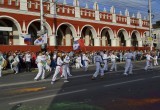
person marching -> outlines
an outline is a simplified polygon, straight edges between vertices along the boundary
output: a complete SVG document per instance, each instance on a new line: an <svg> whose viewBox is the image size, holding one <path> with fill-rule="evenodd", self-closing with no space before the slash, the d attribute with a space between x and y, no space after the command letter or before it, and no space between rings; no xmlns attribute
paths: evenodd
<svg viewBox="0 0 160 110"><path fill-rule="evenodd" d="M51 66L50 68L51 62L51 57L49 53L47 51L46 53L46 59L47 63L46 64L46 68L48 71L49 73L51 70Z"/></svg>
<svg viewBox="0 0 160 110"><path fill-rule="evenodd" d="M43 57L42 53L40 51L36 59L36 61L38 69L38 73L34 79L36 82L38 80L41 75L41 79L44 79L45 77L45 72L44 65L45 59Z"/></svg>
<svg viewBox="0 0 160 110"><path fill-rule="evenodd" d="M24 57L26 58L24 58L25 60L26 68L26 72L31 72L31 55L29 51L27 51Z"/></svg>
<svg viewBox="0 0 160 110"><path fill-rule="evenodd" d="M2 77L2 67L4 59L3 56L2 52L0 50L0 77Z"/></svg>
<svg viewBox="0 0 160 110"><path fill-rule="evenodd" d="M104 76L104 73L102 67L101 68L101 63L103 63L102 57L101 57L99 52L96 53L98 54L96 54L94 59L95 61L96 66L96 70L91 79L94 80L96 79L99 73L100 73L101 78L105 77Z"/></svg>
<svg viewBox="0 0 160 110"><path fill-rule="evenodd" d="M58 53L57 58L56 65L57 63L55 70L55 72L52 78L51 83L52 84L54 84L56 80L58 73L60 73L62 68L63 63L62 58L62 54L60 53Z"/></svg>
<svg viewBox="0 0 160 110"><path fill-rule="evenodd" d="M151 70L153 66L151 60L152 62L153 57L149 54L151 53L149 51L146 56L146 65L144 69L147 71L150 66Z"/></svg>
<svg viewBox="0 0 160 110"><path fill-rule="evenodd" d="M89 58L83 53L82 55L83 67L84 71L87 71L88 69L88 62L90 62Z"/></svg>
<svg viewBox="0 0 160 110"><path fill-rule="evenodd" d="M129 49L128 52L124 55L126 60L125 61L126 65L125 63L125 70L123 74L125 75L129 75L127 73L129 70L129 74L132 74L133 65L132 64L132 60L134 56Z"/></svg>
<svg viewBox="0 0 160 110"><path fill-rule="evenodd" d="M68 76L72 76L70 73L69 62L70 64L70 58L69 53L66 53L65 58L64 57L65 64L67 71Z"/></svg>
<svg viewBox="0 0 160 110"><path fill-rule="evenodd" d="M83 67L82 63L81 62L81 55L79 54L76 59L76 69L80 69L78 68Z"/></svg>
<svg viewBox="0 0 160 110"><path fill-rule="evenodd" d="M104 71L108 71L108 61L107 61L109 57L108 58L107 52L108 51L104 52L103 59L104 65L103 69Z"/></svg>
<svg viewBox="0 0 160 110"><path fill-rule="evenodd" d="M63 62L62 69L62 73L61 77L65 76L64 77L65 80L64 81L65 83L70 81L67 80L67 74L68 74L67 70L69 62L68 61L67 56L66 58L67 54L64 54L62 57Z"/></svg>
<svg viewBox="0 0 160 110"><path fill-rule="evenodd" d="M115 52L112 52L109 58L111 59L112 66L111 67L110 71L113 71L114 68L116 72L117 70L116 58L117 60L118 58L115 54Z"/></svg>
<svg viewBox="0 0 160 110"><path fill-rule="evenodd" d="M11 69L14 70L14 71L16 75L19 71L18 70L18 64L20 61L18 55L17 56L15 52L13 55L13 62L11 64Z"/></svg>
<svg viewBox="0 0 160 110"><path fill-rule="evenodd" d="M158 57L155 53L153 58L154 62L154 66L158 66L158 60L157 62Z"/></svg>

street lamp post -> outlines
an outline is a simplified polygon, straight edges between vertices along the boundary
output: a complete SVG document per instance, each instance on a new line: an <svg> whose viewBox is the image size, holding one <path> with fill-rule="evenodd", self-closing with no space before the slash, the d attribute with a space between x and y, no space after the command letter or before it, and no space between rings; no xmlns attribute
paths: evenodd
<svg viewBox="0 0 160 110"><path fill-rule="evenodd" d="M152 37L152 19L151 6L151 0L148 0L148 6L149 10L148 8L149 20L149 37ZM153 38L150 42L150 49L152 52L153 48Z"/></svg>
<svg viewBox="0 0 160 110"><path fill-rule="evenodd" d="M40 28L42 33L44 31L44 27L43 20L44 22L43 14L44 16L43 11L43 0L40 0Z"/></svg>

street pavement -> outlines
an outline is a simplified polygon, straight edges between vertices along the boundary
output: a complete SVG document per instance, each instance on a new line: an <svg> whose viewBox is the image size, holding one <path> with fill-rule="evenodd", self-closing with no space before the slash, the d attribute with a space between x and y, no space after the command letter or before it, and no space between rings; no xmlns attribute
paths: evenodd
<svg viewBox="0 0 160 110"><path fill-rule="evenodd" d="M74 66L71 70L72 77L69 77L69 83L64 83L62 78L58 78L57 82L53 85L50 84L52 76L54 72L49 73L47 72L45 80L34 81L33 79L36 75L36 71L28 73L24 72L17 74L7 74L12 71L6 71L4 72L6 75L0 78L0 110L160 110L160 67L158 66L154 67L153 70L146 71L144 70L145 63L144 61L140 62L133 62L134 69L132 75L125 76L123 75L124 69L124 63L119 63L117 66L119 71L115 72L106 72L104 77L102 80L99 76L96 80L91 80L91 76L95 71L95 65L90 66L88 71L86 72L81 69L75 69Z"/></svg>

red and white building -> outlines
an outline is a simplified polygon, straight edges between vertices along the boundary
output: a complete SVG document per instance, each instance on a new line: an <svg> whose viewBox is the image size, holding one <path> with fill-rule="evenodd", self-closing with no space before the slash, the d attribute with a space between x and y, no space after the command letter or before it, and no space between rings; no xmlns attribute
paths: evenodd
<svg viewBox="0 0 160 110"><path fill-rule="evenodd" d="M62 4L58 4L54 3L54 0L50 0L50 2L43 3L44 13L44 17L46 21L44 26L48 33L48 48L57 48L70 49L72 46L74 40L81 38L85 39L85 44L87 48L91 50L95 49L110 48L118 49L131 48L143 48L145 36L145 34L149 29L149 24L148 20L142 18L142 17L139 11L135 16L130 17L127 8L124 12L123 16L121 11L119 14L114 13L116 9L112 6L109 11L104 8L104 10L99 12L99 7L97 2L95 2L92 9L88 9L87 4L85 8L80 8L78 0L73 0L73 6L67 5L66 0ZM24 50L28 49L35 50L38 46L33 46L33 42L37 37L37 33L40 29L40 4L39 0L0 0L0 46L0 50L7 49L24 49ZM32 38L32 43L26 49L26 44L24 43L24 39L20 36L23 34L31 34Z"/></svg>

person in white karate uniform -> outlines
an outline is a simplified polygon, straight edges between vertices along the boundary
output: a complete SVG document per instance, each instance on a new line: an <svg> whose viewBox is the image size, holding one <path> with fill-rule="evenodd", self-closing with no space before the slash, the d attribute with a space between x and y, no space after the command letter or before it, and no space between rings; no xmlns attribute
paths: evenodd
<svg viewBox="0 0 160 110"><path fill-rule="evenodd" d="M110 71L113 71L114 68L116 72L117 70L116 58L117 60L118 58L113 51L109 57L111 60L112 65Z"/></svg>
<svg viewBox="0 0 160 110"><path fill-rule="evenodd" d="M13 62L11 64L11 69L14 70L15 74L19 73L18 66L19 61L20 62L18 55L17 56L15 52L13 55L14 59L13 57Z"/></svg>
<svg viewBox="0 0 160 110"><path fill-rule="evenodd" d="M101 68L101 63L103 63L102 57L101 57L99 52L96 53L98 54L96 54L94 59L95 61L96 66L96 70L91 79L94 80L96 79L99 74L100 74L101 78L103 78L104 74L102 66Z"/></svg>
<svg viewBox="0 0 160 110"><path fill-rule="evenodd" d="M76 69L80 69L78 68L83 67L83 66L81 62L81 56L79 54L76 59Z"/></svg>
<svg viewBox="0 0 160 110"><path fill-rule="evenodd" d="M58 53L57 58L55 71L51 81L51 84L54 84L56 80L58 74L62 71L62 67L64 62L62 60L62 54L60 53Z"/></svg>
<svg viewBox="0 0 160 110"><path fill-rule="evenodd" d="M63 54L64 58L63 59L64 65L66 72L66 76L67 75L71 77L73 75L70 74L70 70L69 66L70 58L67 52L64 56ZM65 74L64 75L65 71L64 73L63 71L62 73L61 78L62 77L65 76Z"/></svg>
<svg viewBox="0 0 160 110"><path fill-rule="evenodd" d="M45 77L45 71L44 67L45 59L41 52L39 52L38 57L37 55L36 61L38 69L38 73L34 79L36 82L38 80L41 75L41 77L42 81Z"/></svg>
<svg viewBox="0 0 160 110"><path fill-rule="evenodd" d="M125 55L124 55L126 60L125 61L126 65L125 63L125 68L124 75L128 75L128 73L127 73L129 70L129 74L132 74L133 67L132 60L134 57L134 56L130 50L129 49Z"/></svg>
<svg viewBox="0 0 160 110"><path fill-rule="evenodd" d="M2 65L4 60L2 52L0 50L0 77L2 77Z"/></svg>
<svg viewBox="0 0 160 110"><path fill-rule="evenodd" d="M152 70L153 67L152 62L153 57L151 55L149 51L146 55L146 65L144 69L147 70L148 70L149 66Z"/></svg>
<svg viewBox="0 0 160 110"><path fill-rule="evenodd" d="M87 71L88 69L88 62L90 62L89 58L83 53L82 55L82 59L84 64L83 67L84 71Z"/></svg>
<svg viewBox="0 0 160 110"><path fill-rule="evenodd" d="M108 58L107 52L104 52L103 57L104 66L103 69L104 71L108 71L108 61L107 61L109 57Z"/></svg>
<svg viewBox="0 0 160 110"><path fill-rule="evenodd" d="M157 59L158 61L158 56L155 54L153 58L154 62L154 66L158 66L158 62Z"/></svg>
<svg viewBox="0 0 160 110"><path fill-rule="evenodd" d="M67 71L68 65L68 61L66 55L63 55L62 58L63 63L62 68L62 73L61 77L64 77L64 81L65 83L70 81L66 80L68 79L68 77L67 73L68 75Z"/></svg>
<svg viewBox="0 0 160 110"><path fill-rule="evenodd" d="M46 52L46 60L47 64L46 62L46 68L48 71L49 73L51 70L51 66L50 68L51 62L51 58L48 52Z"/></svg>

